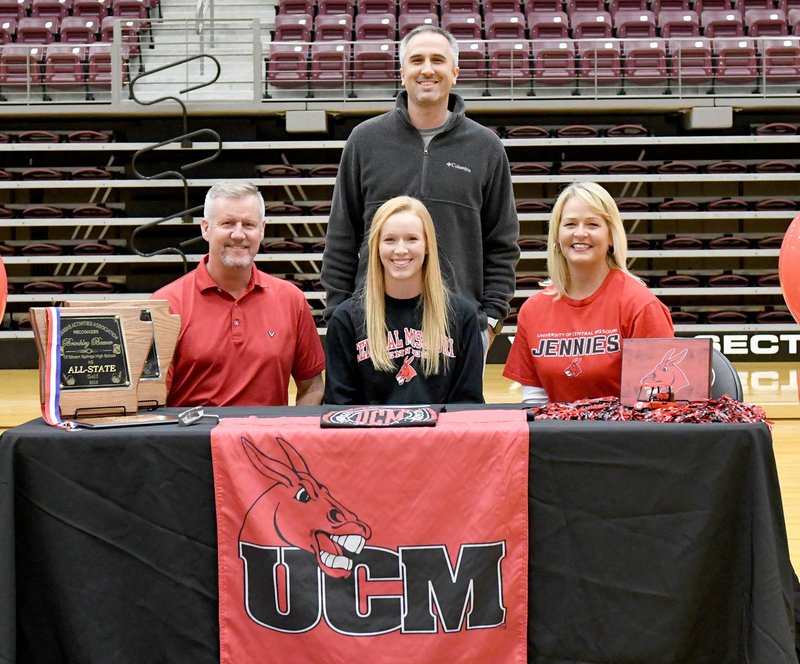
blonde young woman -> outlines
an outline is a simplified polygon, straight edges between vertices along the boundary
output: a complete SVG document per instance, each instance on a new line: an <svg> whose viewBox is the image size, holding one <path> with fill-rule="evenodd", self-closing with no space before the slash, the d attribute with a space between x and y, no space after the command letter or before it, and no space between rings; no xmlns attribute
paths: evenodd
<svg viewBox="0 0 800 664"><path fill-rule="evenodd" d="M571 184L559 196L551 213L547 255L549 280L543 283L544 289L530 297L521 308L518 318L518 328L503 374L522 385L524 403L533 403L574 401L580 399L620 395L620 384L622 340L626 338L654 338L675 336L669 310L626 268L627 244L625 232L616 203L602 186L589 182Z"/></svg>
<svg viewBox="0 0 800 664"><path fill-rule="evenodd" d="M372 220L368 242L369 253L365 289L337 307L328 323L326 338L327 361L325 402L335 404L388 404L483 403L482 388L483 352L476 311L469 301L445 288L440 269L435 229L429 213L421 201L407 196L391 198L377 210Z"/></svg>

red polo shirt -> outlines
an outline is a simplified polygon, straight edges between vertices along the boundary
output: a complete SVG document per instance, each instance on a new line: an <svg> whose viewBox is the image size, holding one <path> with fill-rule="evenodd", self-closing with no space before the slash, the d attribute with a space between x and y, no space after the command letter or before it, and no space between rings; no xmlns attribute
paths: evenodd
<svg viewBox="0 0 800 664"><path fill-rule="evenodd" d="M244 292L236 299L216 285L207 272L207 255L195 270L158 290L151 298L169 301L171 311L181 316L181 331L168 377L169 391L167 405L172 406L273 406L287 405L289 376L305 381L325 369L324 353L309 307L301 291L293 285L258 270L253 265L250 281Z"/></svg>

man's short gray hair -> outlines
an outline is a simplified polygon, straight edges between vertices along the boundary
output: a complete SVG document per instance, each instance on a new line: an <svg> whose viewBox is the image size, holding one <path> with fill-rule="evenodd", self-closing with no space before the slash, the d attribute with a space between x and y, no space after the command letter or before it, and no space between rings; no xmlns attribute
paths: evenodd
<svg viewBox="0 0 800 664"><path fill-rule="evenodd" d="M212 201L219 198L231 198L236 199L254 196L258 199L262 211L261 216L263 222L264 217L265 203L262 195L256 186L248 182L225 181L221 181L214 184L209 190L206 195L204 205L204 218L210 222L211 210Z"/></svg>
<svg viewBox="0 0 800 664"><path fill-rule="evenodd" d="M399 56L400 66L403 66L405 55L409 41L417 35L427 32L431 32L443 36L449 43L452 52L454 68L458 66L459 46L454 36L449 32L437 26L424 24L416 27L406 34L399 46Z"/></svg>

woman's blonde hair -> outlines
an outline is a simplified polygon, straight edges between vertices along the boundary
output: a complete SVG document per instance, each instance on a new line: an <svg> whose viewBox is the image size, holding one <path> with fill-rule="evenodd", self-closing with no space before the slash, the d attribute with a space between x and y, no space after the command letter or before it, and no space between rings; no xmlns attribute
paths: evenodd
<svg viewBox="0 0 800 664"><path fill-rule="evenodd" d="M385 274L379 250L382 229L389 218L400 212L408 212L417 216L422 222L426 253L422 268L422 291L421 295L423 348L422 363L423 374L427 376L439 373L442 363L440 349L445 347L450 336L449 322L450 296L444 285L440 268L435 228L429 212L419 200L408 196L398 196L387 201L379 207L372 219L368 241L369 252L364 301L367 337L372 363L377 371L396 371L395 363L389 357L387 343L388 328L386 322L385 289Z"/></svg>
<svg viewBox="0 0 800 664"><path fill-rule="evenodd" d="M638 280L627 268L627 238L618 208L612 196L599 184L592 182L575 182L566 187L560 194L553 207L550 219L548 236L547 263L549 279L541 285L552 285L556 291L556 297L566 296L569 286L569 269L565 258L560 249L558 238L561 219L565 205L572 197L578 197L588 205L590 209L607 223L611 238L611 243L606 259L609 268L620 270Z"/></svg>

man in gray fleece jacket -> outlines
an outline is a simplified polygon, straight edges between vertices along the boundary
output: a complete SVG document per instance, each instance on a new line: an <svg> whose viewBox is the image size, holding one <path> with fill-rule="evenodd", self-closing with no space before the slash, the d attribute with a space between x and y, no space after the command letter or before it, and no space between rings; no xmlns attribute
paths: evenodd
<svg viewBox="0 0 800 664"><path fill-rule="evenodd" d="M357 125L344 146L332 202L321 275L327 295L326 320L340 303L362 286L366 270L367 249L366 242L372 215L383 202L402 193L421 199L430 212L436 226L443 270L450 286L475 304L487 349L507 314L515 283L515 269L519 256L518 240L519 230L507 156L498 136L465 116L464 100L450 91L458 75L456 42L448 32L432 26L422 26L408 33L400 46L401 77L405 90L397 98L395 109Z"/></svg>

